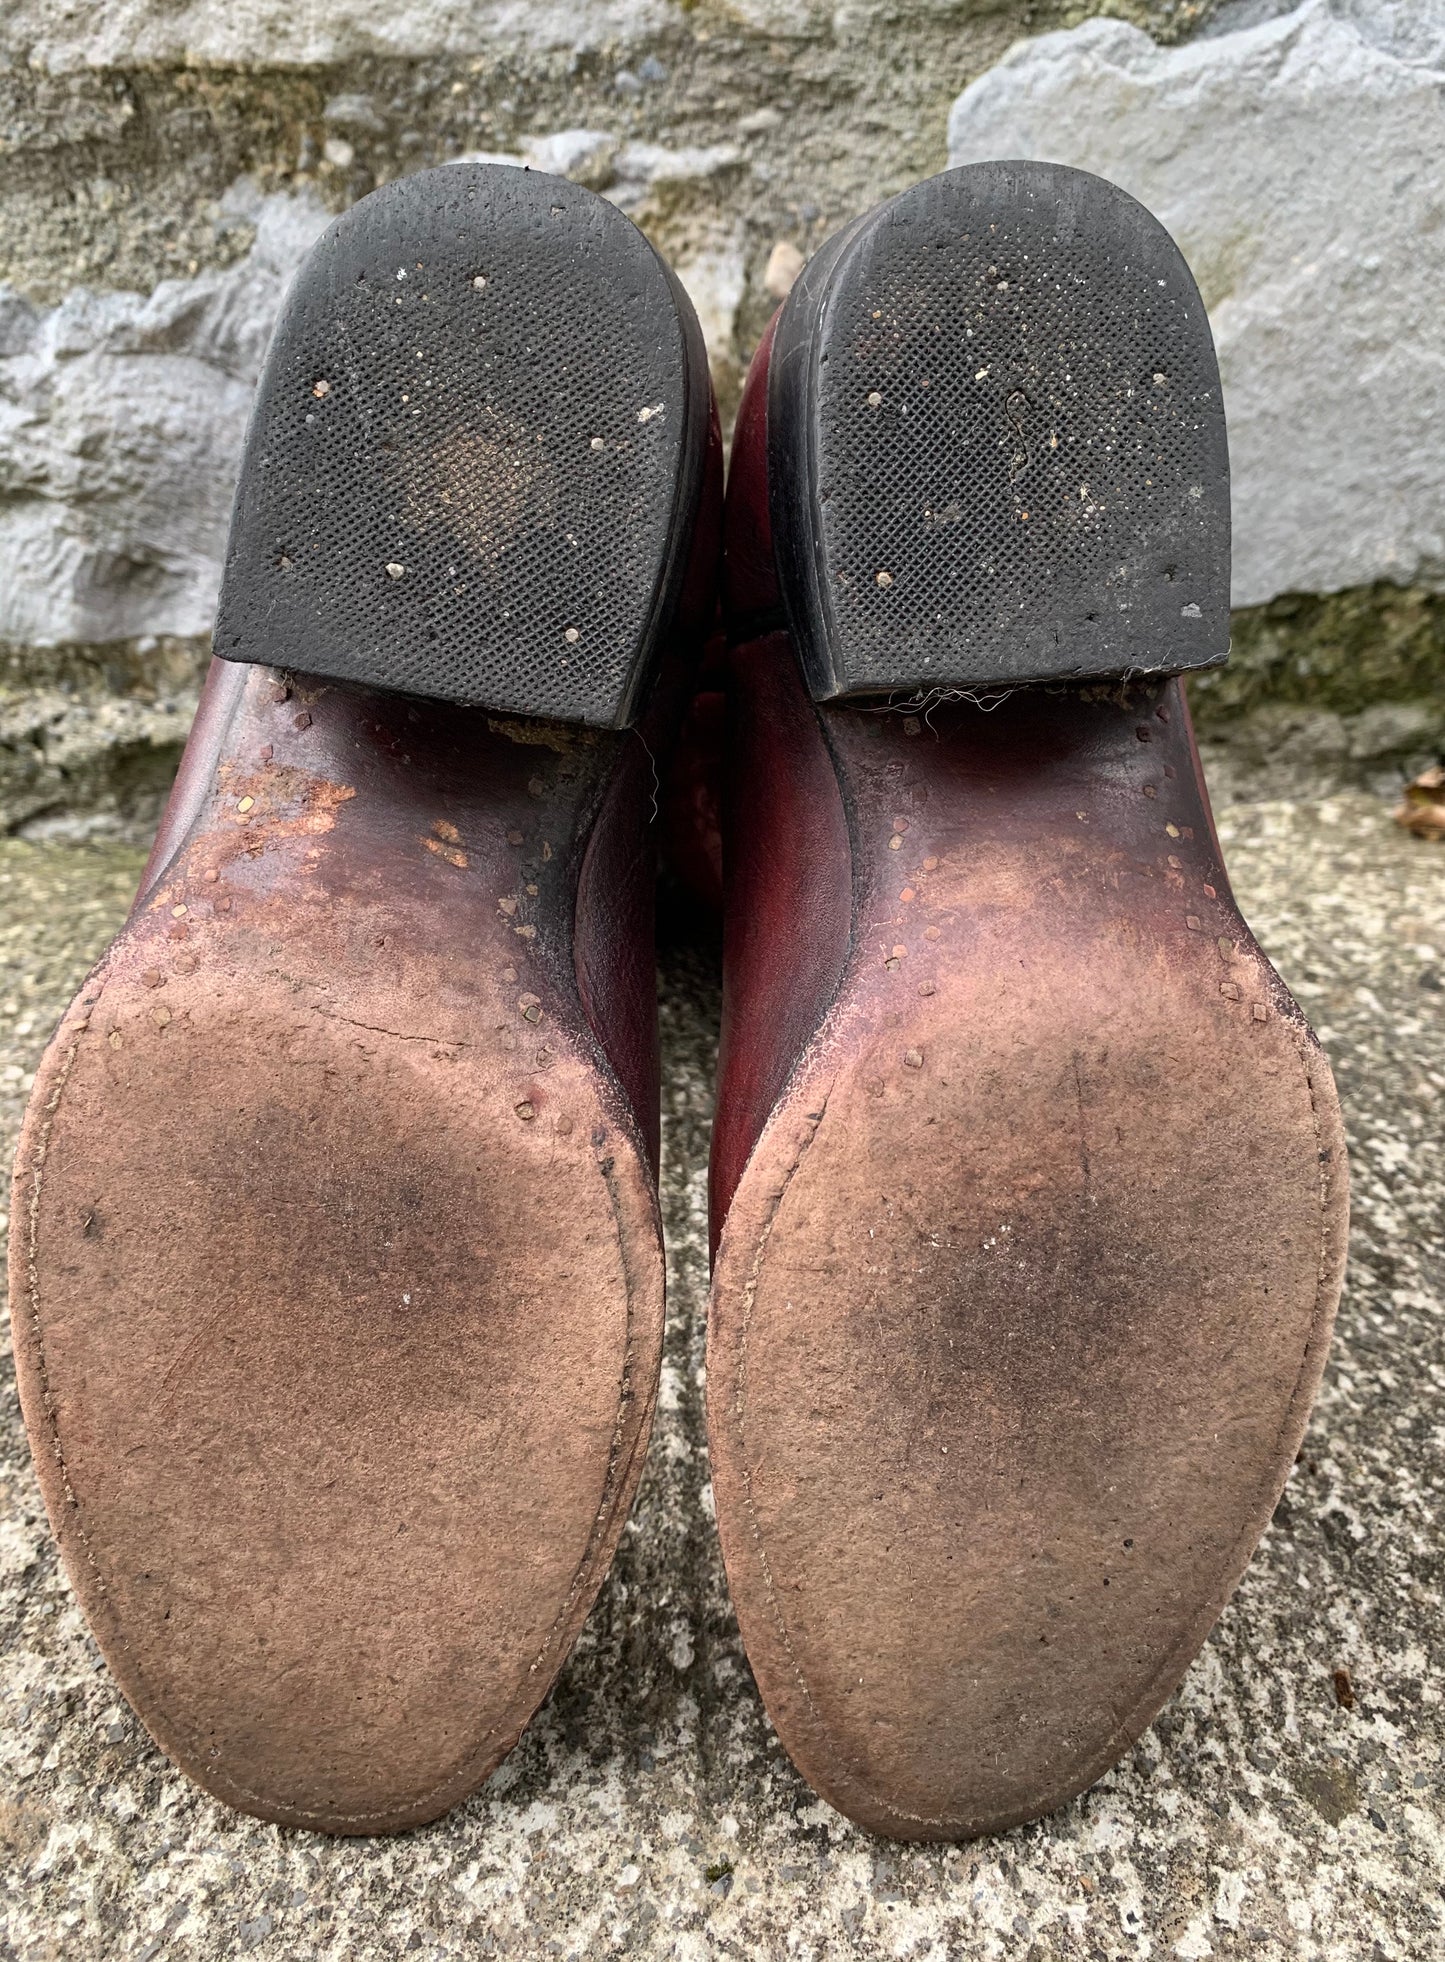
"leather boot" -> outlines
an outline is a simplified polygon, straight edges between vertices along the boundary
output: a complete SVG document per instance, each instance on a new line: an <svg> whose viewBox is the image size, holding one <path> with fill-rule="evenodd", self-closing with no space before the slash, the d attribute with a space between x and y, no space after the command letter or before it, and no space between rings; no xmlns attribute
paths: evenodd
<svg viewBox="0 0 1445 1962"><path fill-rule="evenodd" d="M832 240L802 275L753 362L735 439L725 524L726 598L732 637L724 1024L711 1185L717 1249L707 1357L713 1491L731 1588L752 1668L781 1739L818 1792L872 1831L907 1838L959 1839L1037 1817L1092 1783L1139 1735L1177 1684L1237 1580L1278 1498L1321 1375L1346 1249L1346 1168L1337 1102L1326 1058L1235 906L1210 815L1181 678L1226 657L1229 629L1229 475L1217 369L1203 305L1176 247L1143 208L1098 178L1044 164L959 169L905 193Z"/></svg>
<svg viewBox="0 0 1445 1962"><path fill-rule="evenodd" d="M291 1825L366 1834L432 1819L481 1784L516 1740L567 1656L616 1547L642 1464L661 1361L663 1263L655 1185L659 1104L651 907L655 759L680 715L714 607L721 496L720 452L702 337L683 291L633 224L589 191L535 172L459 164L390 184L333 223L299 272L270 349L241 468L211 678L134 912L66 1015L36 1078L16 1174L11 1283L22 1400L45 1497L71 1579L116 1679L164 1750L231 1805Z"/></svg>

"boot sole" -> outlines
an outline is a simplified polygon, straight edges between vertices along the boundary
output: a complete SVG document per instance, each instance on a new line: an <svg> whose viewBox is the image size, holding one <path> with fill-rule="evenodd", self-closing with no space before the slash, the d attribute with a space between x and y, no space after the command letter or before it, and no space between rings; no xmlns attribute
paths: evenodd
<svg viewBox="0 0 1445 1962"><path fill-rule="evenodd" d="M1347 1168L1329 1065L1232 903L1177 681L1013 690L989 709L937 696L922 715L816 707L852 852L853 929L841 982L742 1174L718 1250L709 1332L708 1395L713 1488L728 1577L750 1662L779 1735L816 1790L873 1832L906 1838L965 1838L1039 1817L1086 1787L1130 1746L1181 1679L1263 1532L1298 1445L1326 1352L1345 1256ZM808 680L866 675L848 625L827 625L808 566L778 551L790 618L816 633ZM899 221L888 248L897 295L946 281L947 253L928 230ZM846 315L853 244L806 302L820 341L796 360L818 372ZM901 440L868 481L886 513L918 497L914 453ZM1032 559L992 590L998 618L1027 617L1050 568ZM1084 248L1034 246L1030 276L1046 299ZM899 301L888 323L901 348L931 348L933 321ZM1013 206L1004 198L997 233L967 171L967 231L1004 236ZM1034 210L1053 175L1062 209L1077 208L1076 174L1028 169ZM844 488L804 474L795 509L833 509ZM889 687L918 682L903 629ZM950 181L907 196L936 214ZM1179 649L1165 642L1135 665L1169 666ZM1005 663L979 661L972 677L996 684ZM1099 226L1119 200L1090 193ZM1076 421L1071 440L1086 450L1097 432Z"/></svg>
<svg viewBox="0 0 1445 1962"><path fill-rule="evenodd" d="M269 663L215 670L205 713L225 728L221 764L179 794L158 865L124 930L66 1015L38 1074L17 1162L10 1285L22 1400L46 1502L71 1578L116 1679L164 1750L213 1794L264 1819L346 1834L394 1830L436 1817L481 1784L515 1742L566 1658L614 1553L646 1452L664 1329L660 1225L646 1141L579 998L572 921L620 872L597 843L599 809L648 764L636 737L580 724L628 719L654 661L702 471L692 396L707 387L694 320L638 233L601 201L538 174L452 167L391 186L336 223L299 277L270 357L244 463L221 629L225 654ZM514 503L460 438L480 370L438 268L483 268L516 319L587 318L589 390L613 360L612 416L580 412L570 340L503 338L488 356L486 401L522 451L534 403L547 465ZM492 629L420 587L441 557L437 511L461 507L477 570L490 509L510 543L495 554ZM587 641L570 668L547 651L580 593L609 596L629 565L637 573L600 653ZM407 350L440 408L422 437L364 406L397 388ZM630 484L631 542L600 538L622 509L611 492L588 504L594 429L624 457L598 465ZM362 332L355 293L409 270L399 336ZM434 468L409 544L397 543L397 471ZM505 615L550 564L546 633ZM673 352L648 370L630 331L639 321ZM621 314L602 313L596 286L611 263ZM554 460L569 415L579 456ZM304 418L343 409L347 434ZM397 552L406 580L370 565ZM572 720L517 720L519 705Z"/></svg>

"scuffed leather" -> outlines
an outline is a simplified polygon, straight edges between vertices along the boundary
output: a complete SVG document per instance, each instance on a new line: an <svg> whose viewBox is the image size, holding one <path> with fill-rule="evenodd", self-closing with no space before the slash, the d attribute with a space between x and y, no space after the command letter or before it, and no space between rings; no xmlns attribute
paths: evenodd
<svg viewBox="0 0 1445 1962"><path fill-rule="evenodd" d="M216 768L224 749L227 730L243 696L248 670L242 666L212 658L187 742L142 875L132 910L141 904L191 830L211 791Z"/></svg>

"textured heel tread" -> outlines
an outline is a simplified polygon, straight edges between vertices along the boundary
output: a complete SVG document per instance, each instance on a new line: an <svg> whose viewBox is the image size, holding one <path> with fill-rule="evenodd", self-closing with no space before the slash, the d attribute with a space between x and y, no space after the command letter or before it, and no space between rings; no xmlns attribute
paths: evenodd
<svg viewBox="0 0 1445 1962"><path fill-rule="evenodd" d="M696 320L680 287L636 226L600 197L560 179L501 165L457 164L417 174L380 189L331 225L297 274L268 353L242 461L215 640L216 654L500 711L606 726L626 726L635 713L680 581L700 486L708 408L707 362Z"/></svg>
<svg viewBox="0 0 1445 1962"><path fill-rule="evenodd" d="M1002 162L948 171L884 205L806 270L783 313L771 367L769 413L773 530L791 623L817 700L904 690L970 689L1217 666L1229 651L1229 464L1218 372L1206 312L1184 259L1157 220L1118 188L1077 169Z"/></svg>

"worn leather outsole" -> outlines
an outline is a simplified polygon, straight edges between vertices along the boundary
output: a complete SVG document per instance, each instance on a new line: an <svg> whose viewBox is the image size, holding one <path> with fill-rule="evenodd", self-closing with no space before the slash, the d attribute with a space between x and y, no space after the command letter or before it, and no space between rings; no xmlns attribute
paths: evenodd
<svg viewBox="0 0 1445 1962"><path fill-rule="evenodd" d="M568 503L595 428L623 446L673 417L668 471L638 480L635 537L654 551L600 679L584 643L585 690L562 720L515 716L519 671L554 712L561 669L498 615L474 641L460 708L440 670L371 659L406 647L407 622L386 604L351 640L366 686L321 676L329 641L276 601L270 663L217 664L133 915L64 1018L37 1075L15 1172L10 1292L21 1395L44 1495L69 1574L118 1682L162 1747L213 1794L264 1819L348 1834L396 1829L434 1818L478 1786L511 1748L565 1659L615 1550L641 1468L660 1366L664 1270L654 1180L656 1102L646 747L633 733L582 725L627 718L667 627L706 448L683 403L683 374L637 376L626 339L613 346L618 417L574 423L579 447L530 503L437 450L427 509L395 505L381 459L331 457L334 502L383 529L398 510L415 525L423 564L447 510L475 544L545 565L559 606L578 579L606 598L619 567L570 526ZM531 295L541 321L587 223L605 247L625 220L544 177L433 172L472 224L471 257L525 314L520 206L555 276ZM239 505L230 590L280 463L268 406L294 377L293 343L334 338L334 235L302 273L267 373ZM523 388L563 396L575 375L564 341L494 346L472 421ZM340 548L308 570L307 605L345 626L381 593ZM464 423L473 349L413 324L430 381ZM427 189L411 179L350 216L367 239L407 230ZM661 319L673 290L649 249L617 271L625 303ZM326 542L326 498L317 493L289 543ZM387 380L352 334L361 389ZM670 326L678 347L697 338L685 301ZM248 649L268 645L260 601ZM489 233L487 198L511 215Z"/></svg>
<svg viewBox="0 0 1445 1962"><path fill-rule="evenodd" d="M839 994L755 1149L728 1214L715 1274L707 1372L713 1486L729 1581L751 1664L781 1738L817 1790L874 1831L910 1837L966 1837L1040 1815L1089 1784L1137 1737L1178 1682L1245 1565L1292 1463L1324 1361L1344 1260L1347 1169L1328 1063L1234 907L1176 726L1176 686L1109 701L1059 697L943 712L918 735L841 710L824 713L855 845L859 903L852 953Z"/></svg>
<svg viewBox="0 0 1445 1962"><path fill-rule="evenodd" d="M639 1474L660 1362L664 1284L656 1203L641 1139L572 994L535 952L557 906L544 881L566 862L576 805L565 779L592 780L587 739L459 729L450 769L407 774L408 710L397 705L394 756L376 756L374 704L319 687L281 694L275 672L252 669L207 813L67 1013L37 1076L14 1176L12 1314L22 1399L46 1502L73 1583L118 1682L167 1753L218 1797L266 1818L339 1832L387 1831L436 1816L480 1784L513 1744L568 1652L614 1551Z"/></svg>
<svg viewBox="0 0 1445 1962"><path fill-rule="evenodd" d="M996 691L979 703L937 690L914 712L827 700L851 658L793 552L777 548L788 618L816 637L799 670L782 635L742 650L739 671L769 676L755 710L785 724L810 787L801 821L851 861L851 919L837 982L732 1192L715 1268L707 1361L712 1484L729 1582L751 1665L781 1739L817 1791L872 1831L907 1838L964 1838L1036 1818L1085 1788L1129 1747L1176 1686L1246 1564L1289 1472L1323 1366L1345 1260L1348 1174L1328 1062L1237 911L1223 868L1178 680L1114 681ZM918 357L894 382L914 402L930 337L910 307L906 224L899 222L881 337ZM791 454L796 514L857 493L857 481L812 476L807 448ZM1048 566L1021 562L1020 583L999 575L989 603L1033 618ZM878 467L872 494L883 524L912 506L913 478ZM748 890L808 861L788 838L769 836ZM770 466L787 445L775 373L769 399ZM753 1009L731 1081L769 1040ZM892 684L915 683L914 642L900 629ZM811 318L838 322L824 253ZM1030 277L1051 284L1044 227ZM1143 666L1188 665L1167 640Z"/></svg>

